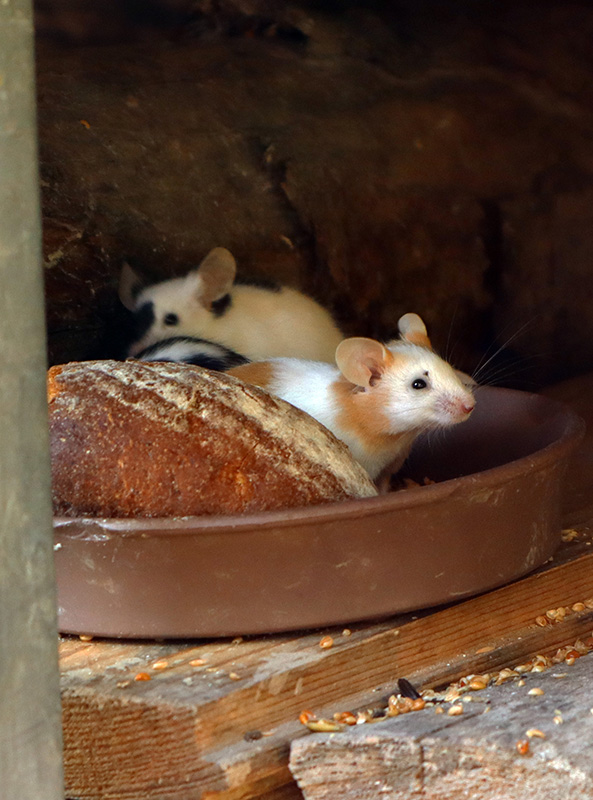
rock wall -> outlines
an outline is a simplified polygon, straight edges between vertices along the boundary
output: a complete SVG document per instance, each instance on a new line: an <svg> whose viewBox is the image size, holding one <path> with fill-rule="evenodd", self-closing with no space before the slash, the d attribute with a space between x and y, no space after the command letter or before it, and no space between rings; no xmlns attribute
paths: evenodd
<svg viewBox="0 0 593 800"><path fill-rule="evenodd" d="M164 14L134 23L133 8L106 25L102 14L83 4L89 14L71 30L61 18L59 3L46 0L39 10L38 65L39 120L50 362L115 352L111 336L121 322L115 290L122 261L127 258L151 280L182 274L216 244L231 248L243 271L285 281L309 291L332 308L349 334L392 336L399 315L412 310L424 316L437 347L470 371L486 352L509 343L486 371L486 378L530 388L593 367L593 110L592 9L583 3L393 2L299 5L261 0L202 0L186 9L173 1Z"/></svg>

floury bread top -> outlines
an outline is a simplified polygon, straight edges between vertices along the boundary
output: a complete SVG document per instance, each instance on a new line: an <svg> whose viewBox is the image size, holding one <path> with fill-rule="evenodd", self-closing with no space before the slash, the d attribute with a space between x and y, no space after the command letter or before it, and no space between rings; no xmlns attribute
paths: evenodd
<svg viewBox="0 0 593 800"><path fill-rule="evenodd" d="M376 495L377 490L363 469L354 461L345 445L311 417L285 402L229 376L178 363L90 361L52 367L48 374L48 391L54 511L59 516L154 517L234 514L301 506Z"/></svg>

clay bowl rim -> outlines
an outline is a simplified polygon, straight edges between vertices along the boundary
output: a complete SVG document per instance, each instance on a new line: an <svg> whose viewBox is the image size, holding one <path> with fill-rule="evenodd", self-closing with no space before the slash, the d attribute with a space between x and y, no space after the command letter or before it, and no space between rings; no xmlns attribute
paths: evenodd
<svg viewBox="0 0 593 800"><path fill-rule="evenodd" d="M83 516L74 517L56 516L53 521L55 531L67 534L69 528L75 527L81 536L80 528L100 529L127 537L160 536L190 534L206 534L227 529L234 535L263 527L276 529L288 526L309 526L313 523L355 518L431 504L470 487L475 490L477 484L485 488L507 483L526 474L529 469L541 469L563 460L584 436L585 424L582 418L565 404L539 394L498 387L481 387L477 390L501 392L543 405L550 410L549 417L560 414L564 423L562 433L543 447L525 455L499 465L441 481L373 497L339 501L311 506L263 511L247 514L162 517L105 517Z"/></svg>

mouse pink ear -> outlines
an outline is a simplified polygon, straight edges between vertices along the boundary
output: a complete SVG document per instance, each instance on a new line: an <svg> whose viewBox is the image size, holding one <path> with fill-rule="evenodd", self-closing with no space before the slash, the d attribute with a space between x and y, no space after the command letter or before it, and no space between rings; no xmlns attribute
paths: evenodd
<svg viewBox="0 0 593 800"><path fill-rule="evenodd" d="M233 284L236 274L236 262L230 251L222 247L216 247L211 250L202 261L197 269L190 273L186 279L190 293L194 293L198 301L207 308L215 301L229 293Z"/></svg>
<svg viewBox="0 0 593 800"><path fill-rule="evenodd" d="M379 342L372 339L360 337L353 337L344 340L338 345L335 356L337 365L343 375L349 382L365 388L374 385L379 381L392 357L391 353Z"/></svg>
<svg viewBox="0 0 593 800"><path fill-rule="evenodd" d="M424 322L417 314L411 313L407 313L400 318L398 322L398 329L400 333L400 337L404 340L416 345L432 349L432 347Z"/></svg>

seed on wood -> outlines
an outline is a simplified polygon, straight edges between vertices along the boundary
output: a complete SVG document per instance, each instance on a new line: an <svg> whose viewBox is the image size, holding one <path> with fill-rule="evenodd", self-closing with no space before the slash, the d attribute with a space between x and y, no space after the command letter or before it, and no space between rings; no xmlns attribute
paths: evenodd
<svg viewBox="0 0 593 800"><path fill-rule="evenodd" d="M495 649L494 646L485 646L476 650L476 654L483 654L491 652Z"/></svg>
<svg viewBox="0 0 593 800"><path fill-rule="evenodd" d="M516 748L519 754L523 756L528 755L530 750L529 740L519 740L516 744Z"/></svg>
<svg viewBox="0 0 593 800"><path fill-rule="evenodd" d="M316 715L312 711L308 710L303 710L299 716L299 720L302 724L306 724L310 721L316 718Z"/></svg>
<svg viewBox="0 0 593 800"><path fill-rule="evenodd" d="M533 696L541 696L545 694L544 690L538 687L534 687L528 691L528 695Z"/></svg>
<svg viewBox="0 0 593 800"><path fill-rule="evenodd" d="M323 649L328 649L332 647L334 642L332 637L330 636L324 636L319 643L319 646Z"/></svg>
<svg viewBox="0 0 593 800"><path fill-rule="evenodd" d="M424 709L426 704L423 698L420 697L415 699L412 702L412 710L414 711L418 711Z"/></svg>
<svg viewBox="0 0 593 800"><path fill-rule="evenodd" d="M421 697L420 693L413 685L410 681L404 678L400 678L398 681L398 686L401 696L409 698L416 699Z"/></svg>
<svg viewBox="0 0 593 800"><path fill-rule="evenodd" d="M517 683L517 686L521 687L525 686L526 683L524 679L520 679Z"/></svg>
<svg viewBox="0 0 593 800"><path fill-rule="evenodd" d="M84 634L80 634L79 637L80 640L84 642L88 642L93 640L94 637L91 635Z"/></svg>
<svg viewBox="0 0 593 800"><path fill-rule="evenodd" d="M350 629L346 628L342 631L342 636L347 637L351 636L352 632Z"/></svg>
<svg viewBox="0 0 593 800"><path fill-rule="evenodd" d="M189 665L193 667L198 667L203 666L207 663L204 659L200 658L196 658L198 659L194 659L189 662Z"/></svg>
<svg viewBox="0 0 593 800"><path fill-rule="evenodd" d="M126 688L131 685L131 681L129 680L123 680L125 681L120 681L116 683L116 687L120 689L122 689Z"/></svg>
<svg viewBox="0 0 593 800"><path fill-rule="evenodd" d="M558 725L563 724L563 718L561 714L556 714L553 718L553 722Z"/></svg>
<svg viewBox="0 0 593 800"><path fill-rule="evenodd" d="M590 598L583 601L586 607L590 609L593 609L593 598Z"/></svg>
<svg viewBox="0 0 593 800"><path fill-rule="evenodd" d="M586 607L584 603L580 602L577 602L572 605L572 611L576 612L580 612L586 610Z"/></svg>
<svg viewBox="0 0 593 800"><path fill-rule="evenodd" d="M574 540L578 537L578 532L573 529L566 529L561 532L561 538L563 542L570 542Z"/></svg>
<svg viewBox="0 0 593 800"><path fill-rule="evenodd" d="M241 679L241 676L238 674L234 672L230 672L229 674L229 678L234 681L237 681Z"/></svg>
<svg viewBox="0 0 593 800"><path fill-rule="evenodd" d="M231 642L232 645L237 645L243 642L243 637L239 636L237 637L235 637Z"/></svg>
<svg viewBox="0 0 593 800"><path fill-rule="evenodd" d="M548 625L548 621L547 617L540 615L535 618L535 620L536 624L541 627L544 627Z"/></svg>
<svg viewBox="0 0 593 800"><path fill-rule="evenodd" d="M164 660L158 660L152 664L152 669L157 670L163 670L167 668L169 666L168 661Z"/></svg>
<svg viewBox="0 0 593 800"><path fill-rule="evenodd" d="M469 684L469 689L473 691L477 691L485 689L487 685L483 680L475 678L475 679L471 680Z"/></svg>
<svg viewBox="0 0 593 800"><path fill-rule="evenodd" d="M344 712L338 712L334 714L334 721L341 723L348 725L356 725L357 717L351 712L348 711Z"/></svg>
<svg viewBox="0 0 593 800"><path fill-rule="evenodd" d="M451 706L447 712L449 716L457 716L463 714L463 707L460 703L455 705Z"/></svg>
<svg viewBox="0 0 593 800"><path fill-rule="evenodd" d="M546 665L539 663L540 664L536 664L531 668L531 672L539 673L540 672L546 671L547 668Z"/></svg>
<svg viewBox="0 0 593 800"><path fill-rule="evenodd" d="M545 739L546 738L546 734L542 731L538 729L534 728L533 728L526 730L526 736L531 739L532 738L536 737L537 738Z"/></svg>
<svg viewBox="0 0 593 800"><path fill-rule="evenodd" d="M335 732L340 731L344 728L341 724L331 720L325 719L319 719L317 720L308 720L305 724L308 729L314 732Z"/></svg>
<svg viewBox="0 0 593 800"><path fill-rule="evenodd" d="M438 706L436 707L435 708L435 714L443 714L444 712L444 710L442 706ZM593 709L592 712L593 714Z"/></svg>
<svg viewBox="0 0 593 800"><path fill-rule="evenodd" d="M565 656L565 660L567 659L571 659L575 660L581 656L581 654L578 650L574 649L572 649L567 652Z"/></svg>
<svg viewBox="0 0 593 800"><path fill-rule="evenodd" d="M151 680L151 676L146 672L139 672L134 676L134 680L137 681L149 681Z"/></svg>

